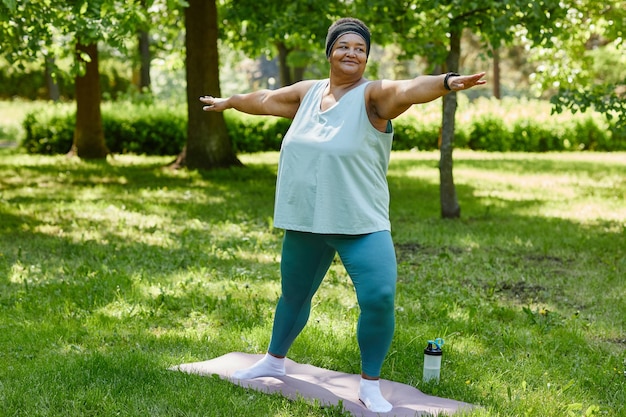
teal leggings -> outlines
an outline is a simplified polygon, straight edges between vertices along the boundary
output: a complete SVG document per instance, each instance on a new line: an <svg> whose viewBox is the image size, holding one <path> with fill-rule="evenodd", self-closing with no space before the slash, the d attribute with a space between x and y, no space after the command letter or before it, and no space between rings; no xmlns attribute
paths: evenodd
<svg viewBox="0 0 626 417"><path fill-rule="evenodd" d="M311 307L311 302L337 252L351 279L355 288L360 310L357 328L357 339L361 354L362 373L371 377L379 377L383 362L391 344L395 326L394 303L397 273L396 257L390 232L384 231L361 235L333 235L286 231L284 236L281 265L282 293L277 305L269 352L278 356L286 356L289 349L308 321Z"/></svg>

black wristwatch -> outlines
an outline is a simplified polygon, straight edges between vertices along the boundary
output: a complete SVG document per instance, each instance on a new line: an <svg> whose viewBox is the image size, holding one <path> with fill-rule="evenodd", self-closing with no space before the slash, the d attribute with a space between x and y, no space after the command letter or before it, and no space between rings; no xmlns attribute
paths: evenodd
<svg viewBox="0 0 626 417"><path fill-rule="evenodd" d="M448 83L449 78L453 76L460 76L460 74L453 72L448 72L445 77L443 82L444 86L445 89L451 91L451 89Z"/></svg>

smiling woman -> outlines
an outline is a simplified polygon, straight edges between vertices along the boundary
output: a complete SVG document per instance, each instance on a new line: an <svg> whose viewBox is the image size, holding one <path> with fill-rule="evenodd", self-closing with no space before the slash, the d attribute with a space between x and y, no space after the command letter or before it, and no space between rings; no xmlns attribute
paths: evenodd
<svg viewBox="0 0 626 417"><path fill-rule="evenodd" d="M326 39L326 55L331 67L328 79L303 81L277 90L265 90L223 98L207 96L201 98L205 111L211 112L235 109L245 113L293 118L293 122L283 140L279 164L273 226L285 230L281 262L282 294L277 305L271 339L266 356L252 367L236 372L233 377L241 379L285 375L285 356L308 321L312 299L322 282L336 254L340 257L355 287L360 309L357 336L361 357L361 377L358 396L365 407L374 412L388 412L394 407L381 394L379 380L383 363L391 344L395 327L394 306L397 270L389 216L389 192L386 178L393 136L392 120L399 116L414 104L429 102L448 93L484 84L483 73L466 76L455 74L419 77L409 80L392 81L386 80L371 81L363 77L367 65L371 41L369 28L358 18L341 18L329 27Z"/></svg>
<svg viewBox="0 0 626 417"><path fill-rule="evenodd" d="M326 55L327 59L330 58L331 53L335 44L341 36L343 39L343 35L350 34L358 35L358 38L355 42L363 46L362 50L368 57L369 55L371 43L371 36L369 30L362 22L353 19L345 18L337 21L329 28L326 40Z"/></svg>

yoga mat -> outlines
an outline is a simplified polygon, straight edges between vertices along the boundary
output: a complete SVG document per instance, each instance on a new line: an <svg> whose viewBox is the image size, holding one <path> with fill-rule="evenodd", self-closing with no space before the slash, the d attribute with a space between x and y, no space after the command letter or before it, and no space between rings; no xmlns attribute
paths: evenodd
<svg viewBox="0 0 626 417"><path fill-rule="evenodd" d="M265 355L232 352L208 361L189 363L174 366L169 369L192 374L207 376L216 374L222 378L243 387L270 393L277 392L290 399L303 398L312 402L316 400L321 405L337 405L341 401L345 410L358 417L392 416L405 417L451 415L458 411L472 409L473 405L459 401L426 395L415 388L405 384L381 379L380 384L383 395L394 407L389 413L375 413L368 410L358 399L358 391L360 375L348 374L299 363L286 358L286 375L281 377L264 377L247 380L232 379L231 374L236 370L246 368L260 360Z"/></svg>

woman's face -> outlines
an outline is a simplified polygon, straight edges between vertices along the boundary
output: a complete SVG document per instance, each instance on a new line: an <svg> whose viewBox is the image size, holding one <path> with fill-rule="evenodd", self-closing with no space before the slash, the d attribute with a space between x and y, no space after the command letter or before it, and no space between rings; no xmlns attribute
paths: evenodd
<svg viewBox="0 0 626 417"><path fill-rule="evenodd" d="M333 47L330 56L331 70L349 74L356 74L363 75L367 61L367 46L365 40L360 36L354 33L346 33L338 38Z"/></svg>

